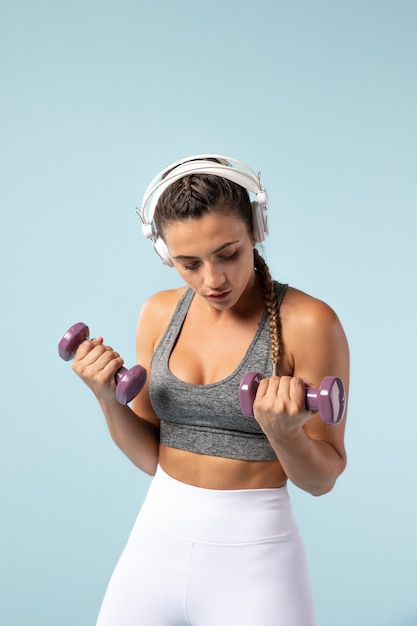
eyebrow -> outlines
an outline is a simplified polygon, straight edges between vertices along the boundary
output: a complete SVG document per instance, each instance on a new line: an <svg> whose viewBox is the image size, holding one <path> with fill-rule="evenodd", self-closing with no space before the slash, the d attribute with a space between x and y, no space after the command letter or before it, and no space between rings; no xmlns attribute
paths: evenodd
<svg viewBox="0 0 417 626"><path fill-rule="evenodd" d="M212 251L212 254L215 254L221 251L231 245L233 245L239 243L239 240L234 240L236 241L231 241L226 243ZM180 260L193 259L198 258L197 256L179 255L172 257L176 260Z"/></svg>

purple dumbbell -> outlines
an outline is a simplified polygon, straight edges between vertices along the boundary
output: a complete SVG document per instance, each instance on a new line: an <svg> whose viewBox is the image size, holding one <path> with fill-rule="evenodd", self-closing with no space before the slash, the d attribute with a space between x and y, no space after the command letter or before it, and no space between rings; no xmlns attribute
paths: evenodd
<svg viewBox="0 0 417 626"><path fill-rule="evenodd" d="M139 365L136 365L129 369L122 367L117 371L115 376L116 382L116 398L120 404L128 404L141 390L146 382L147 374L145 368ZM68 361L73 358L78 347L82 342L89 339L89 328L83 323L76 323L68 329L59 342L58 347L59 356L66 361Z"/></svg>
<svg viewBox="0 0 417 626"><path fill-rule="evenodd" d="M306 392L305 403L308 410L315 411L319 411L322 421L328 424L338 424L342 419L344 414L346 401L344 386L342 381L339 377L329 376L324 378L319 388L306 387ZM253 402L260 382L264 377L260 372L248 372L242 379L239 389L239 397L242 414L249 417L253 417Z"/></svg>

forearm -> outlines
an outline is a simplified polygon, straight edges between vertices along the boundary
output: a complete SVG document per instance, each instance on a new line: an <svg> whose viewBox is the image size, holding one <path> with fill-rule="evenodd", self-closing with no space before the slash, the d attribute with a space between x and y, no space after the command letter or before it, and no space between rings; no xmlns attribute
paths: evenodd
<svg viewBox="0 0 417 626"><path fill-rule="evenodd" d="M159 451L159 428L153 423L140 417L127 405L121 405L117 400L107 401L99 402L105 417L110 434L113 440L116 444L136 466L147 474L154 475L158 461Z"/></svg>
<svg viewBox="0 0 417 626"><path fill-rule="evenodd" d="M268 438L288 478L298 487L316 496L323 495L332 489L338 477L344 470L346 463L345 459L326 441L311 438L302 428L294 435L286 439L278 439L274 433L267 433Z"/></svg>

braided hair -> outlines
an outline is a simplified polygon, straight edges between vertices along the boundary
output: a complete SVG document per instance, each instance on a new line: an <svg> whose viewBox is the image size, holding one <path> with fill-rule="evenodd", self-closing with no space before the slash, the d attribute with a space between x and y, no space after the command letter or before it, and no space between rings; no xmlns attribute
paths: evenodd
<svg viewBox="0 0 417 626"><path fill-rule="evenodd" d="M253 233L252 208L249 195L246 189L239 185L222 177L205 174L189 174L174 182L163 192L158 200L154 216L156 230L163 239L164 227L178 220L197 219L221 207L222 211L236 214L245 224L249 233ZM279 362L281 357L281 330L279 308L271 275L265 260L255 247L254 252L254 268L257 273L262 289L269 321L272 367L273 373L277 375Z"/></svg>
<svg viewBox="0 0 417 626"><path fill-rule="evenodd" d="M277 300L273 281L267 264L256 248L254 250L254 264L256 272L259 277L264 296L265 304L269 321L271 350L272 370L273 375L278 375L278 368L281 357L281 325L279 312L279 308Z"/></svg>

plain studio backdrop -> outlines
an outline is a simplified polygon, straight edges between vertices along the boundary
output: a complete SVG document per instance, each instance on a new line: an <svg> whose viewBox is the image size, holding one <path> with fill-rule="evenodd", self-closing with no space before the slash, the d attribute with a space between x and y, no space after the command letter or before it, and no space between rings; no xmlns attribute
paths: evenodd
<svg viewBox="0 0 417 626"><path fill-rule="evenodd" d="M275 277L325 300L337 311L350 341L352 381L347 431L348 468L330 494L316 499L290 485L290 491L308 552L319 626L413 626L417 625L416 400L416 216L417 4L412 0L306 0L212 1L188 0L0 0L1 301L0 580L0 623L4 626L93 626L105 588L146 492L150 479L132 466L111 441L94 397L57 354L57 342L69 325L81 320L122 354L128 367L134 363L136 320L143 301L153 292L181 284L174 270L164 267L141 234L140 222L134 211L151 179L170 162L196 153L211 152L237 157L261 173L270 198L270 236L262 248Z"/></svg>

